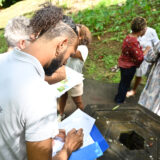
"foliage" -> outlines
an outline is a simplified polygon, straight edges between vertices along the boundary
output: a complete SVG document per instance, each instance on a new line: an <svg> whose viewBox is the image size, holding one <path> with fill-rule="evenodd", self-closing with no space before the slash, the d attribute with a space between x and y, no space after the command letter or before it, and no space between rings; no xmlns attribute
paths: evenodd
<svg viewBox="0 0 160 160"><path fill-rule="evenodd" d="M0 6L4 7L8 7L17 2L21 0L0 0Z"/></svg>
<svg viewBox="0 0 160 160"><path fill-rule="evenodd" d="M2 1L4 0L0 0L0 6L2 6Z"/></svg>
<svg viewBox="0 0 160 160"><path fill-rule="evenodd" d="M0 30L0 53L3 53L7 51L7 44L4 37L4 31L2 30Z"/></svg>
<svg viewBox="0 0 160 160"><path fill-rule="evenodd" d="M3 0L0 0L0 6L4 6L2 4Z"/></svg>
<svg viewBox="0 0 160 160"><path fill-rule="evenodd" d="M148 22L148 25L156 29L158 33L159 37L160 35L160 18L159 13L160 15L160 10L158 9L160 6L160 1L158 0L154 0L154 2L150 0L129 0L124 4L115 5L107 7L106 6L107 1L102 0L96 7L80 11L76 14L72 15L72 16L76 23L81 23L87 25L90 29L93 34L98 36L102 35L107 32L116 32L115 36L112 40L122 41L127 32L129 32L130 28L130 23L133 18L138 15L138 16L142 16L146 18ZM108 28L108 30L105 29Z"/></svg>
<svg viewBox="0 0 160 160"><path fill-rule="evenodd" d="M89 8L72 15L72 16L76 23L80 23L84 24L89 27L93 35L97 37L98 42L92 46L96 50L91 50L89 57L86 62L85 69L85 74L87 77L99 80L107 81L116 83L119 82L120 76L120 72L116 72L114 73L110 71L111 67L117 65L117 60L120 53L121 45L124 38L130 31L130 23L133 18L137 16L141 16L147 19L148 26L153 27L157 32L160 38L160 9L159 11L160 5L160 0L127 0L126 3L115 5L110 6L106 6L107 1L103 0L97 6L93 8ZM112 42L116 42L119 47L117 54L113 54L113 48L111 51L108 46L98 45L103 43L107 44ZM102 40L108 33L112 33L112 36L106 39ZM104 58L99 59L100 55ZM111 44L112 46L115 44Z"/></svg>
<svg viewBox="0 0 160 160"><path fill-rule="evenodd" d="M116 55L104 55L103 60L104 64L106 69L109 69L114 66L116 61L117 61L118 56Z"/></svg>

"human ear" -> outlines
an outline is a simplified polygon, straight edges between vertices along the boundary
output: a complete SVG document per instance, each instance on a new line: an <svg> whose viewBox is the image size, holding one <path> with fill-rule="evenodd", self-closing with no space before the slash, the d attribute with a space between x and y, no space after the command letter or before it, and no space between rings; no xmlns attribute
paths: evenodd
<svg viewBox="0 0 160 160"><path fill-rule="evenodd" d="M68 46L68 39L64 39L58 43L56 51L56 54L63 53L65 52Z"/></svg>
<svg viewBox="0 0 160 160"><path fill-rule="evenodd" d="M20 40L18 44L18 46L20 49L24 49L26 47L25 40Z"/></svg>

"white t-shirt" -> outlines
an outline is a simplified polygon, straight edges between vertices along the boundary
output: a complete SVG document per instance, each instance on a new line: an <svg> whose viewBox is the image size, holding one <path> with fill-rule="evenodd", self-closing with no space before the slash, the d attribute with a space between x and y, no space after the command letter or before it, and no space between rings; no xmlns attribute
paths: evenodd
<svg viewBox="0 0 160 160"><path fill-rule="evenodd" d="M142 45L142 47L144 51L147 46L154 47L159 41L159 40L158 36L156 32L153 28L147 27L147 31L146 32L144 36L143 34L143 36L138 38L138 42L139 40L141 47Z"/></svg>
<svg viewBox="0 0 160 160"><path fill-rule="evenodd" d="M74 58L70 57L67 61L66 67L67 66L80 73L82 73L83 65L84 67L84 62L86 61L88 54L88 50L87 46L83 45L79 45L77 49L79 52L80 50L81 56L82 54L83 61L78 58Z"/></svg>
<svg viewBox="0 0 160 160"><path fill-rule="evenodd" d="M50 87L48 83L44 81L44 72L43 68L39 62L36 58L28 54L16 49L11 52L6 53L2 56L0 56L0 160L27 160L26 151L26 146L25 141L29 141L32 142L45 140L53 137L58 134L57 111L57 105L56 98L52 92Z"/></svg>

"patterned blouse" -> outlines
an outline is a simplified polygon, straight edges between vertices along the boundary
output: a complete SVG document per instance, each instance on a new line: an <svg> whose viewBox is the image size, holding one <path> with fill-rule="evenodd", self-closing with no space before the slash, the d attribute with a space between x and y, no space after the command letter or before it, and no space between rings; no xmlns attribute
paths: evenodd
<svg viewBox="0 0 160 160"><path fill-rule="evenodd" d="M138 103L143 106L152 111L158 115L160 116L160 40L156 46L155 46L153 50L151 49L147 55L145 59L146 61L154 63L153 64L153 65L150 73L146 84L145 87L142 92Z"/></svg>
<svg viewBox="0 0 160 160"><path fill-rule="evenodd" d="M134 37L127 35L123 42L122 48L122 52L121 56L120 56L118 61L119 67L125 68L129 68L133 66L137 66L138 67L141 63L143 60L143 56L144 58L142 48L136 37Z"/></svg>

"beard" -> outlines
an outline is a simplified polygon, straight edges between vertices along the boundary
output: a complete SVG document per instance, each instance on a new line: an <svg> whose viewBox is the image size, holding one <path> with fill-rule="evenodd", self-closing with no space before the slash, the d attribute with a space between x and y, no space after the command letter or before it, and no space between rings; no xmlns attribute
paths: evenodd
<svg viewBox="0 0 160 160"><path fill-rule="evenodd" d="M63 62L64 55L63 54L58 57L53 59L51 63L48 67L44 67L44 69L45 75L50 76L62 65L62 60Z"/></svg>

